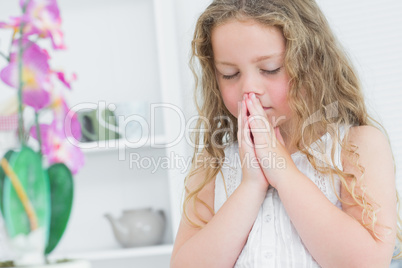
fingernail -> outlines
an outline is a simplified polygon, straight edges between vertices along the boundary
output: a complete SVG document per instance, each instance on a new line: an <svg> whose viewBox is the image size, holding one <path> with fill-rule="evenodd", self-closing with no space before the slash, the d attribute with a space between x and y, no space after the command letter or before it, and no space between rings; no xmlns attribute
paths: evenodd
<svg viewBox="0 0 402 268"><path fill-rule="evenodd" d="M251 95L251 98L255 99L256 97L254 93L249 94Z"/></svg>
<svg viewBox="0 0 402 268"><path fill-rule="evenodd" d="M247 99L246 98L246 95L243 95L243 100Z"/></svg>

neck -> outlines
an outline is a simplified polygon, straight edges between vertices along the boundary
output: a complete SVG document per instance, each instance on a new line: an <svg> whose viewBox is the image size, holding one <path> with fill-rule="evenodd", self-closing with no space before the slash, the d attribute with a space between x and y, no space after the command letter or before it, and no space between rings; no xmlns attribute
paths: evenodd
<svg viewBox="0 0 402 268"><path fill-rule="evenodd" d="M285 146L289 153L292 154L297 151L298 151L298 149L295 143L292 138L294 137L295 130L293 127L294 125L289 121L282 124L279 126L282 137L285 143ZM307 144L305 146L309 146L316 141L322 137L328 131L324 130L321 130L313 139L307 139L304 141L309 143Z"/></svg>
<svg viewBox="0 0 402 268"><path fill-rule="evenodd" d="M285 143L285 146L289 153L292 154L297 151L297 148L295 144L291 144L293 143L292 138L292 131L294 131L292 127L292 125L290 121L287 121L279 126L279 129L282 137Z"/></svg>

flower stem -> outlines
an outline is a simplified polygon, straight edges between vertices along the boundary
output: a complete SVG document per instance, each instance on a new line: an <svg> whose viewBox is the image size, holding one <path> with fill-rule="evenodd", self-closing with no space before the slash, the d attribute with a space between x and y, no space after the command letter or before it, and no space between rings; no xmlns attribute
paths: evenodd
<svg viewBox="0 0 402 268"><path fill-rule="evenodd" d="M19 80L18 91L18 118L19 132L18 130L19 135L19 139L22 144L25 145L24 133L23 112L23 108L22 106L23 98L22 94L23 84L23 39L22 41L24 23L21 23L19 30L20 34L20 37L18 41L18 76Z"/></svg>
<svg viewBox="0 0 402 268"><path fill-rule="evenodd" d="M10 58L6 56L3 52L0 51L0 56L1 56L9 62L10 60Z"/></svg>
<svg viewBox="0 0 402 268"><path fill-rule="evenodd" d="M23 55L24 51L23 44L23 30L25 26L25 22L21 22L19 29L18 51L18 78L19 82L18 89L18 126L19 139L22 145L25 145L24 130L23 109L23 92L22 92L24 84L23 81ZM24 15L26 11L26 7L30 0L26 0L22 8L22 12Z"/></svg>
<svg viewBox="0 0 402 268"><path fill-rule="evenodd" d="M23 14L25 14L26 8L30 1L31 0L25 0L24 3L23 7L22 5L22 10Z"/></svg>
<svg viewBox="0 0 402 268"><path fill-rule="evenodd" d="M39 114L36 110L35 113L35 121L36 129L37 139L39 143L39 152L42 157L42 141L40 129L39 120Z"/></svg>
<svg viewBox="0 0 402 268"><path fill-rule="evenodd" d="M23 50L27 50L28 49L39 40L39 36L37 36L35 40L31 41L32 40L27 40L28 42L24 48L23 49Z"/></svg>

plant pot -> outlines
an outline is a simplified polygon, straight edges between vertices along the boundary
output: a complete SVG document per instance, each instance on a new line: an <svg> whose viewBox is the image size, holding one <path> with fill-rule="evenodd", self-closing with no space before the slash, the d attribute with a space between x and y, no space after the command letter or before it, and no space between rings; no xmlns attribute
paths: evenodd
<svg viewBox="0 0 402 268"><path fill-rule="evenodd" d="M25 268L91 268L91 265L89 261L81 260L67 260L69 261L65 261L57 263L53 263L41 265L35 265L29 266L31 265L25 266L14 266L14 267ZM13 267L8 267L5 268L13 268Z"/></svg>

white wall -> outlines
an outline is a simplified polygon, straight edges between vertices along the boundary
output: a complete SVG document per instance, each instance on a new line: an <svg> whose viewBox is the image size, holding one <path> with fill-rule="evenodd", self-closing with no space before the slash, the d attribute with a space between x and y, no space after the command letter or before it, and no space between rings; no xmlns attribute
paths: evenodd
<svg viewBox="0 0 402 268"><path fill-rule="evenodd" d="M154 18L152 1L144 0L131 1L127 0L114 0L112 4L109 0L57 0L61 11L62 23L67 50L61 51L49 50L51 58L51 66L56 69L63 70L68 74L75 72L79 78L73 85L73 91L70 97L71 105L86 101L89 102L104 101L116 103L120 102L141 100L150 101L160 100L158 92L159 88L159 76ZM0 2L0 21L6 21L10 15L20 15L18 0L9 0ZM0 49L5 52L10 44L3 29L0 33ZM0 82L0 89L8 94L15 92ZM50 47L47 39L46 42L41 42L41 46ZM4 66L4 61L0 58L0 67ZM0 97L0 101L5 97Z"/></svg>
<svg viewBox="0 0 402 268"><path fill-rule="evenodd" d="M374 115L387 129L393 149L397 168L397 183L401 194L402 192L402 104L402 52L402 1L396 0L385 0L381 1L369 0L350 1L346 0L331 1L325 0L318 0L333 29L353 60L360 75L367 99L367 103Z"/></svg>
<svg viewBox="0 0 402 268"><path fill-rule="evenodd" d="M184 106L183 109L187 119L197 114L193 99L194 83L193 75L189 67L189 61L191 53L191 42L193 35L195 25L198 18L204 9L208 6L211 1L209 0L174 0L176 6L177 30L178 45L180 69L181 73L181 86L183 93L183 102ZM190 145L186 143L187 147L187 157L192 156L193 149Z"/></svg>

